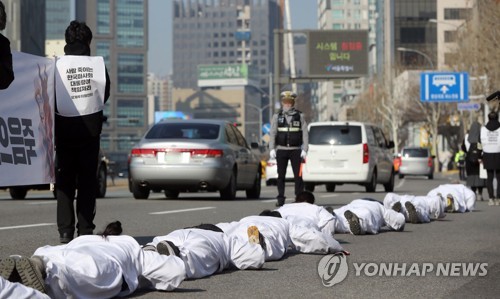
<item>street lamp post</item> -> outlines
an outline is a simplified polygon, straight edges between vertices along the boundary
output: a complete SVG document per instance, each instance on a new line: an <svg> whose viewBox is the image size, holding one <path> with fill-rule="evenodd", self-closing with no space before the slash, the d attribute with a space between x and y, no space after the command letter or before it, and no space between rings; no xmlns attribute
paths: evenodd
<svg viewBox="0 0 500 299"><path fill-rule="evenodd" d="M415 49L411 49L402 47L398 47L397 50L401 52L413 52L419 54L425 58L429 63L429 64L431 67L431 69L434 69L434 65L431 58L428 55L421 51Z"/></svg>
<svg viewBox="0 0 500 299"><path fill-rule="evenodd" d="M262 145L262 124L263 126L262 115L263 111L267 108L271 106L268 104L262 107L259 107L253 104L247 103L244 104L247 105L259 111L258 127L259 139L259 140Z"/></svg>

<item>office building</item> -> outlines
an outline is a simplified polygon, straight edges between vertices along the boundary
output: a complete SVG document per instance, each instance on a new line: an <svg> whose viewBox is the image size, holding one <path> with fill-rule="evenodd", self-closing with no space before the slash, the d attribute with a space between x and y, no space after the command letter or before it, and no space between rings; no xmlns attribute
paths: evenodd
<svg viewBox="0 0 500 299"><path fill-rule="evenodd" d="M236 64L250 64L256 69L258 78L258 86L267 92L269 84L269 73L273 71L274 46L273 41L273 29L282 28L279 5L276 0L222 0L218 1L210 0L173 0L173 83L175 88L197 88L197 65Z"/></svg>
<svg viewBox="0 0 500 299"><path fill-rule="evenodd" d="M138 142L148 127L148 115L147 87L148 13L148 1L132 0L78 0L76 4L76 18L86 22L93 32L93 40L91 46L92 55L103 56L111 81L111 94L103 112L109 118L103 129L101 140L101 146L109 158L122 168L126 167L127 155L134 144Z"/></svg>
<svg viewBox="0 0 500 299"><path fill-rule="evenodd" d="M45 56L45 13L33 13L36 12L45 11L46 0L2 0L5 6L7 17L7 22L5 31L3 33L10 41L10 46L12 50L19 51L40 56Z"/></svg>

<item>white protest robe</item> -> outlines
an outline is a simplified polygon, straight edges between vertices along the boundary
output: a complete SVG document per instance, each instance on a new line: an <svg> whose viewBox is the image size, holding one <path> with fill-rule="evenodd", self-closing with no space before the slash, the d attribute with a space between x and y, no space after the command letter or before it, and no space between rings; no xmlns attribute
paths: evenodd
<svg viewBox="0 0 500 299"><path fill-rule="evenodd" d="M166 240L170 241L178 247L180 252L180 258L185 262L187 277L192 279L205 277L224 270L232 264L239 269L256 269L261 268L265 261L265 253L260 245L250 243L237 237L230 237L224 233L201 229L192 228L176 230L164 236L156 236L150 244L156 245L161 241Z"/></svg>
<svg viewBox="0 0 500 299"><path fill-rule="evenodd" d="M428 192L428 196L441 194L445 198L449 195L453 196L454 204L454 212L464 213L465 212L473 211L475 207L476 195L472 190L461 184L443 184L433 189Z"/></svg>
<svg viewBox="0 0 500 299"><path fill-rule="evenodd" d="M415 208L417 214L418 220L422 223L427 223L431 221L431 219L437 219L445 217L444 212L445 208L443 200L438 196L426 196L404 195L400 195L393 193L387 193L385 197L383 202L386 209L392 209L395 203L400 202L401 204L401 213L403 213L405 217L406 222L410 221L409 220L409 214L405 206L406 202L410 202Z"/></svg>
<svg viewBox="0 0 500 299"><path fill-rule="evenodd" d="M336 232L341 233L351 233L348 221L347 220L344 215L345 211L349 210L355 214L359 219L361 230L361 234L377 234L383 226L388 226L394 230L398 230L405 225L405 218L403 214L395 212L391 209L386 209L382 203L361 199L357 199L346 205L334 210L334 212L337 218L336 225Z"/></svg>
<svg viewBox="0 0 500 299"><path fill-rule="evenodd" d="M329 235L334 236L335 228L335 219L333 215L324 208L320 206L314 204L310 204L305 202L295 203L286 204L280 207L277 211L281 214L283 218L287 219L291 216L295 218L305 218L308 223L315 223L318 229L323 232ZM297 223L293 223L297 225Z"/></svg>
<svg viewBox="0 0 500 299"><path fill-rule="evenodd" d="M330 234L319 230L315 224L304 218L300 219L296 217L289 216L287 219L297 224L290 223L290 236L293 248L302 253L326 254L340 252L344 250L338 241Z"/></svg>
<svg viewBox="0 0 500 299"><path fill-rule="evenodd" d="M0 299L14 298L17 299L51 299L47 294L44 294L32 288L30 288L20 283L14 283L7 280L0 276Z"/></svg>
<svg viewBox="0 0 500 299"><path fill-rule="evenodd" d="M264 238L266 246L265 253L265 260L268 261L278 260L282 258L291 244L288 221L282 218L267 216L247 216L238 221L227 223L215 224L225 232L228 236L236 236L242 240L248 239L247 229L251 226L256 226Z"/></svg>
<svg viewBox="0 0 500 299"><path fill-rule="evenodd" d="M155 252L145 252L133 237L127 236L110 236L104 237L97 235L84 235L76 238L67 244L56 246L45 246L37 249L34 254L41 257L45 264L47 275L45 281L50 297L55 298L109 298L117 296L125 296L134 292L139 286L139 276L148 282L147 287L159 290L171 290L179 286L186 276L184 263L178 257L162 255Z"/></svg>

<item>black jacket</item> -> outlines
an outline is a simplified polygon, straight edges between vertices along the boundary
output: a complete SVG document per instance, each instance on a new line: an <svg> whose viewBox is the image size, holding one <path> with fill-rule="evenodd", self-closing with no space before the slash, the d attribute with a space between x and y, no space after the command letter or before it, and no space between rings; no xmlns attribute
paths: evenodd
<svg viewBox="0 0 500 299"><path fill-rule="evenodd" d="M0 90L7 89L11 83L14 79L13 67L12 56L10 48L10 43L8 39L0 33Z"/></svg>
<svg viewBox="0 0 500 299"><path fill-rule="evenodd" d="M87 115L72 117L65 117L56 113L55 122L55 130L56 140L81 140L90 137L96 137L100 135L102 130L102 125L104 120L103 111L101 111ZM66 55L73 55L90 56L90 48L86 45L82 43L75 43L73 44L67 44L64 49ZM110 96L110 78L106 69L105 104ZM57 112L57 105L56 110Z"/></svg>

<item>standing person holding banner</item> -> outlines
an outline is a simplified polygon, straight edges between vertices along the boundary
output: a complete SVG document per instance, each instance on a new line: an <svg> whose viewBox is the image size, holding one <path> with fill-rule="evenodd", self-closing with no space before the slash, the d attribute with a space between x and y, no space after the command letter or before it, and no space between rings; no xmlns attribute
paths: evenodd
<svg viewBox="0 0 500 299"><path fill-rule="evenodd" d="M488 115L488 123L481 128L480 137L483 150L483 155L482 159L484 167L487 172L487 177L486 184L489 197L489 205L500 205L500 123L498 120L498 112L490 112ZM497 196L495 196L494 191L493 181L496 176L497 182Z"/></svg>
<svg viewBox="0 0 500 299"><path fill-rule="evenodd" d="M93 235L96 206L97 178L98 158L100 146L100 136L104 119L103 112L104 105L109 98L110 90L110 81L102 57L91 57L90 46L92 38L92 31L84 22L72 21L66 30L65 35L66 45L64 49L66 56L58 57L56 61L56 109L55 126L57 169L56 174L57 212L57 223L61 243L68 243L74 238L75 227L78 235ZM74 203L75 193L77 193L76 202L76 227Z"/></svg>
<svg viewBox="0 0 500 299"><path fill-rule="evenodd" d="M14 79L12 56L10 48L10 42L5 36L0 33L0 90L7 89L10 85ZM0 0L0 31L4 30L6 26L6 13L4 4Z"/></svg>

